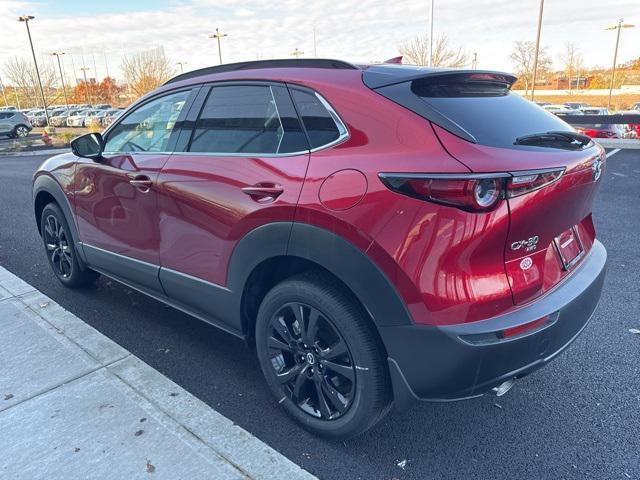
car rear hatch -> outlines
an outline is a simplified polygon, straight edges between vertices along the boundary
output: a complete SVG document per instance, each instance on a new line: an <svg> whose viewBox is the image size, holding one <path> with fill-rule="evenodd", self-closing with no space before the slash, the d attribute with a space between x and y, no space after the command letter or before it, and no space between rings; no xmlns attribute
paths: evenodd
<svg viewBox="0 0 640 480"><path fill-rule="evenodd" d="M560 119L509 90L515 79L512 75L494 72L425 70L410 67L404 75L397 71L383 75L384 67L363 73L364 82L379 93L428 119L444 148L474 173L493 174L502 179L502 194L509 207L509 227L504 249L504 262L515 305L523 304L547 292L570 274L588 254L595 240L595 233L591 212L605 160L604 150Z"/></svg>

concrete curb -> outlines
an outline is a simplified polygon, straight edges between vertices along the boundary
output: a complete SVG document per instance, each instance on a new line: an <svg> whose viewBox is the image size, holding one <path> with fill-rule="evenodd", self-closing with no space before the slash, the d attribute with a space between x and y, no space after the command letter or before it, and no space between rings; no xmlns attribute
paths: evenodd
<svg viewBox="0 0 640 480"><path fill-rule="evenodd" d="M640 140L632 139L593 139L598 143L602 145L603 147L608 148L631 149L640 149Z"/></svg>
<svg viewBox="0 0 640 480"><path fill-rule="evenodd" d="M0 430L5 441L0 443L0 469L7 478L147 478L148 473L154 473L153 478L195 478L313 480L313 476L179 386L40 292L0 266L0 365Z"/></svg>
<svg viewBox="0 0 640 480"><path fill-rule="evenodd" d="M11 156L11 157L16 156L28 156L49 155L53 155L72 151L68 148L60 148L58 149L52 149L32 151L28 151L20 152L22 151L14 152L0 152L0 157Z"/></svg>

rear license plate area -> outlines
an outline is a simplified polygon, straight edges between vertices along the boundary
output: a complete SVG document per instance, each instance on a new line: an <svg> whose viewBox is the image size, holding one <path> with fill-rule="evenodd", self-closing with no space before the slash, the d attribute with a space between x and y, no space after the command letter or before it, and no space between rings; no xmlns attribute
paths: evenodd
<svg viewBox="0 0 640 480"><path fill-rule="evenodd" d="M584 248L577 230L575 226L558 235L554 240L554 244L564 270L568 271L575 265L577 264L584 254Z"/></svg>

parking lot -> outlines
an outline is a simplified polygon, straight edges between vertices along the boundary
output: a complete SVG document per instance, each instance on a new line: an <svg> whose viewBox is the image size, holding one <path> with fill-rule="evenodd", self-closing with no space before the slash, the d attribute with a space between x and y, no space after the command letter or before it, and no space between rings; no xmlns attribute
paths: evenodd
<svg viewBox="0 0 640 480"><path fill-rule="evenodd" d="M610 157L594 214L599 237L609 251L609 270L602 298L593 320L572 346L542 371L522 379L505 397L489 397L449 404L421 404L404 413L391 412L378 426L361 437L346 441L326 441L305 433L284 415L266 388L253 350L246 347L240 340L104 277L91 290L71 290L63 288L50 271L32 213L31 175L46 156L0 157L0 263L166 376L319 478L403 479L448 478L510 479L539 478L640 478L640 363L640 335L628 332L632 328L640 328L640 260L637 253L637 239L640 235L640 150L621 150Z"/></svg>

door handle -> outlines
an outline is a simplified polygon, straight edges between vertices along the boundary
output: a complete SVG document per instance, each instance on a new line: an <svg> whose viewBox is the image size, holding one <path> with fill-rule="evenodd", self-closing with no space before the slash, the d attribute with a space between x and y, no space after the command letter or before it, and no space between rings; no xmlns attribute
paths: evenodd
<svg viewBox="0 0 640 480"><path fill-rule="evenodd" d="M129 183L140 191L145 193L148 192L153 184L153 182L148 176L144 175L130 175Z"/></svg>
<svg viewBox="0 0 640 480"><path fill-rule="evenodd" d="M261 200L266 201L273 201L284 192L284 188L280 184L266 183L259 183L252 186L241 188L242 192L259 201Z"/></svg>

